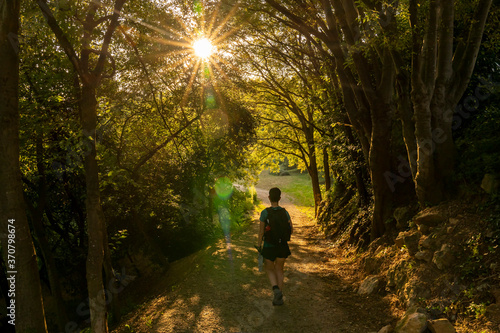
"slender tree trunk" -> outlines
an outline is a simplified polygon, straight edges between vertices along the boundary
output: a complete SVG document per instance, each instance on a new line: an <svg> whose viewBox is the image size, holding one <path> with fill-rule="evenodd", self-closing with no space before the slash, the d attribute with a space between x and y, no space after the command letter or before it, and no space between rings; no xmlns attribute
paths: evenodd
<svg viewBox="0 0 500 333"><path fill-rule="evenodd" d="M407 176L407 171L403 169L403 174L399 171L400 176L405 177L411 177L415 179L417 172L417 152L418 152L415 135L415 125L413 119L413 112L411 103L410 86L407 77L401 78L401 74L398 83L398 93L399 97L398 106L398 113L402 126L402 132L407 152L407 156L409 163L411 174Z"/></svg>
<svg viewBox="0 0 500 333"><path fill-rule="evenodd" d="M324 147L323 150L323 158L324 170L325 186L325 190L328 191L330 190L331 186L331 180L330 169L329 160L328 147Z"/></svg>
<svg viewBox="0 0 500 333"><path fill-rule="evenodd" d="M308 169L309 174L311 178L311 180L313 192L315 204L315 217L317 214L319 205L320 205L322 198L319 181L319 176L316 161L312 162Z"/></svg>
<svg viewBox="0 0 500 333"><path fill-rule="evenodd" d="M104 249L104 238L105 226L101 204L99 185L98 165L96 159L96 147L97 103L95 86L88 83L83 83L81 92L80 109L81 125L86 149L84 166L85 170L86 188L86 206L88 238L88 252L86 268L88 293L90 305L91 325L92 332L99 333L103 333L108 331L107 322L107 313L105 292L102 275L103 271Z"/></svg>
<svg viewBox="0 0 500 333"><path fill-rule="evenodd" d="M316 150L316 146L314 138L314 129L312 126L311 128L307 128L305 132L307 145L308 145L308 149L307 153L309 160L308 170L311 180L314 198L315 206L315 217L318 212L318 208L322 200L321 190L320 188L318 167L317 160Z"/></svg>
<svg viewBox="0 0 500 333"><path fill-rule="evenodd" d="M18 39L19 23L20 1L11 0L0 2L0 189L0 229L3 258L7 268L7 276L10 280L9 288L15 280L15 294L11 297L9 306L14 305L16 332L47 332L39 275L35 252L26 214L23 193L19 159L19 117L18 94L19 74ZM6 236L13 235L13 239Z"/></svg>
<svg viewBox="0 0 500 333"><path fill-rule="evenodd" d="M374 204L374 210L371 228L371 242L385 233L385 223L391 214L392 202L392 193L384 175L387 171L391 170L391 162L392 158L391 149L391 140L392 118L389 104L381 104L375 106L372 111L372 136L370 152L370 169L373 188Z"/></svg>

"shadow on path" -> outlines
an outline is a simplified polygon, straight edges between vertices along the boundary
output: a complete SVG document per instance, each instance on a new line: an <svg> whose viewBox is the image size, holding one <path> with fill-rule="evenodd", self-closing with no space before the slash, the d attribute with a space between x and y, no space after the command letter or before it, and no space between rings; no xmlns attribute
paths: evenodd
<svg viewBox="0 0 500 333"><path fill-rule="evenodd" d="M374 332L393 320L389 312L390 307L380 295L362 296L352 293L352 288L347 288L322 255L328 248L327 242L322 238L313 221L309 219L294 205L284 197L282 204L290 213L295 228L290 245L292 253L285 266L285 305L277 307L272 306L271 288L265 274L257 271L257 254L253 244L257 244L258 213L255 213L253 225L245 232L232 239L230 243L221 241L193 255L174 263L168 272L169 280L176 279L176 283L167 287L157 286L155 296L129 317L115 332L130 332L128 325L136 332L338 332L362 333ZM267 191L258 189L258 198L267 203Z"/></svg>

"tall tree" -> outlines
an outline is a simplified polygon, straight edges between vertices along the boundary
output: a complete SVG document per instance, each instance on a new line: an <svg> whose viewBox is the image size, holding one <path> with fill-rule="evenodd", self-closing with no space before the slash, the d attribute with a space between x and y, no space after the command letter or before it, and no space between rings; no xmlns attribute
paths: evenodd
<svg viewBox="0 0 500 333"><path fill-rule="evenodd" d="M323 43L332 55L335 61L337 75L343 95L345 108L351 123L356 130L368 162L373 189L374 203L374 210L371 229L371 238L374 239L381 236L385 231L385 222L390 215L392 206L392 193L383 174L391 168L391 154L390 150L392 123L394 110L392 103L395 74L395 68L388 45L382 45L377 49L376 57L364 52L358 45L363 44L363 37L360 33L360 12L353 0L348 0L343 2L337 1L323 0L320 4L302 0L290 7L273 0L265 0L278 13L269 13L278 20L302 33L310 39L313 44ZM387 15L394 15L392 11L387 11Z"/></svg>
<svg viewBox="0 0 500 333"><path fill-rule="evenodd" d="M17 271L18 273L8 273L8 278L15 278L15 295L12 295L8 306L14 305L16 331L21 332L47 332L36 256L25 210L19 159L19 112L18 103L19 67L19 46L18 41L20 1L10 0L0 2L0 183L2 188L0 192L0 222L2 238L2 251L8 271ZM16 235L12 239L6 235Z"/></svg>
<svg viewBox="0 0 500 333"><path fill-rule="evenodd" d="M319 113L319 96L321 92L317 85L318 77L311 68L311 55L295 47L303 41L304 37L293 32L283 30L274 33L261 30L256 36L263 44L252 43L254 45L242 44L242 52L246 53L255 73L260 79L249 82L252 87L248 91L254 91L251 98L255 98L256 112L266 130L262 131L262 135L259 139L260 145L266 148L266 151L274 151L286 156L293 161L298 161L307 170L311 180L316 210L322 199L319 176L320 164L322 155L318 155L318 141L320 130L318 125Z"/></svg>
<svg viewBox="0 0 500 333"><path fill-rule="evenodd" d="M113 66L113 58L110 52L110 46L114 32L119 24L118 20L126 0L116 0L107 14L103 3L95 1L89 4L82 22L81 52L79 57L75 47L62 29L45 0L38 0L38 4L44 15L50 28L54 33L60 45L70 60L79 79L79 100L80 122L82 130L82 138L87 149L85 153L84 164L86 184L86 205L88 236L88 249L86 269L87 282L90 304L91 328L94 333L108 332L106 302L102 275L103 267L105 242L107 238L104 217L102 210L101 201L98 164L96 158L97 97L95 92L103 79L111 77L106 71L108 61ZM95 49L96 37L101 34L100 25L108 22L103 34L100 48ZM104 11L106 15L97 18L98 13ZM115 72L113 67L111 73Z"/></svg>
<svg viewBox="0 0 500 333"><path fill-rule="evenodd" d="M452 133L452 125L454 112L468 85L475 65L492 0L479 0L466 35L456 40L454 26L456 1L429 0L427 14L419 11L420 3L416 0L410 0L410 9L413 44L412 50L411 95L414 109L417 150L417 172L415 177L416 191L420 205L435 204L447 197L452 190L453 174L456 156Z"/></svg>

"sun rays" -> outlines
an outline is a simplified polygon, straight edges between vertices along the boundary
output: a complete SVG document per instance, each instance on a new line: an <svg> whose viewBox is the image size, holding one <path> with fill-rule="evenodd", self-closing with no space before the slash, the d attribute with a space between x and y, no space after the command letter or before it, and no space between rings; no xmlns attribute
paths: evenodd
<svg viewBox="0 0 500 333"><path fill-rule="evenodd" d="M220 2L206 10L204 2L194 0L191 8L177 8L169 13L173 19L170 24L165 23L152 29L153 35L145 37L159 45L164 45L167 50L147 56L147 58L164 59L169 71L177 72L177 82L172 82L175 86L184 85L181 106L185 105L196 83L201 84L201 94L208 86L218 95L216 84L217 78L228 79L222 65L229 65L227 59L228 51L224 49L228 42L228 38L234 34L237 29L228 27L234 16L238 7L237 3L223 13Z"/></svg>
<svg viewBox="0 0 500 333"><path fill-rule="evenodd" d="M214 47L209 39L205 38L201 38L193 42L193 47L195 55L205 60L211 56L214 50Z"/></svg>

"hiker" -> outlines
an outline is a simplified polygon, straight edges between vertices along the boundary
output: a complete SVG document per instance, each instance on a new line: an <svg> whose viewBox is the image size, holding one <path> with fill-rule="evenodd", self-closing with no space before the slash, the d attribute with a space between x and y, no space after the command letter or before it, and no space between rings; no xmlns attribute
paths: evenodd
<svg viewBox="0 0 500 333"><path fill-rule="evenodd" d="M271 284L274 296L273 301L273 305L283 305L283 299L284 266L286 258L291 254L288 244L288 241L293 231L293 226L289 214L285 208L279 206L279 202L281 198L281 190L275 187L270 189L268 197L271 203L271 207L267 208L261 212L260 219L260 226L258 240L258 247L264 259L264 263L265 269ZM261 242L264 241L263 247Z"/></svg>

